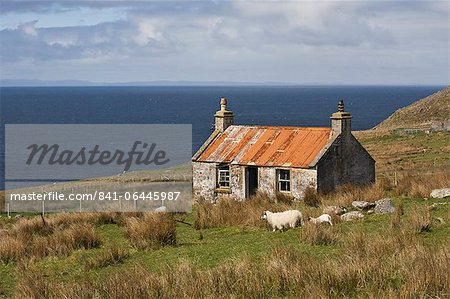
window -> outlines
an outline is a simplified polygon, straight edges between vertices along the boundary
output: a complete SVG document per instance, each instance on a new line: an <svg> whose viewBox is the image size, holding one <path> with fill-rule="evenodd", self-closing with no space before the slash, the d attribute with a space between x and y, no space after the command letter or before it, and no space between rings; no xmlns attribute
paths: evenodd
<svg viewBox="0 0 450 299"><path fill-rule="evenodd" d="M230 174L229 165L225 165L223 166L219 166L218 171L218 187L226 187L226 188L230 187Z"/></svg>
<svg viewBox="0 0 450 299"><path fill-rule="evenodd" d="M281 170L277 170L278 187L278 191L290 191L290 172L291 171L287 170L279 169Z"/></svg>

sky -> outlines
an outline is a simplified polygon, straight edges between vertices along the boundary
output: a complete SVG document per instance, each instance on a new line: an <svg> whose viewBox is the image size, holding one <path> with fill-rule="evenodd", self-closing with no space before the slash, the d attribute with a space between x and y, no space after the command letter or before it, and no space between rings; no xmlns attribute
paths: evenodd
<svg viewBox="0 0 450 299"><path fill-rule="evenodd" d="M208 1L159 2L155 1L45 1L0 0L0 79L76 80L111 83L119 82L180 81L215 81L263 83L373 85L448 85L450 76L450 24L449 20L450 2L446 1Z"/></svg>

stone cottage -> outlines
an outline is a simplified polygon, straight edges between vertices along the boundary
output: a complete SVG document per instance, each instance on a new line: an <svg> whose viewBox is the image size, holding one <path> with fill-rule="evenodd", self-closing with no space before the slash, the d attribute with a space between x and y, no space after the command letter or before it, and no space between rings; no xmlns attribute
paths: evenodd
<svg viewBox="0 0 450 299"><path fill-rule="evenodd" d="M351 114L345 111L343 100L338 103L338 111L331 115L331 128L313 127L302 127L238 125L233 124L234 115L232 111L227 110L227 100L223 97L220 102L221 109L215 113L215 130L193 156L193 183L194 197L215 200L224 196L242 199L250 197L258 191L264 192L273 197L278 191L290 195L296 199L301 199L306 188L310 186L323 193L335 190L339 185L348 184L364 185L375 182L375 161L351 133Z"/></svg>

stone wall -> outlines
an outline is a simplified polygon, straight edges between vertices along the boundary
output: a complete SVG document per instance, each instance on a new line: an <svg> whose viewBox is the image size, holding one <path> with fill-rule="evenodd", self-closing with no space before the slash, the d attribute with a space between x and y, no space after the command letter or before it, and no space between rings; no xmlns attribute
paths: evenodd
<svg viewBox="0 0 450 299"><path fill-rule="evenodd" d="M293 168L291 171L291 193L293 197L297 200L299 199L303 199L305 189L309 187L317 188L317 171L314 169L306 169Z"/></svg>
<svg viewBox="0 0 450 299"><path fill-rule="evenodd" d="M194 162L192 163L193 175L193 195L195 200L198 200L199 198L203 198L207 200L215 200L215 195L214 191L216 187L216 167L215 163Z"/></svg>
<svg viewBox="0 0 450 299"><path fill-rule="evenodd" d="M315 169L309 169L291 168L291 194L296 200L303 199L304 190L309 186L316 188L317 184L317 173ZM258 167L258 180L259 186L258 190L267 194L274 199L277 191L277 183L276 172L277 168L273 167Z"/></svg>
<svg viewBox="0 0 450 299"><path fill-rule="evenodd" d="M230 165L230 180L231 196L235 198L245 199L245 168L239 165Z"/></svg>
<svg viewBox="0 0 450 299"><path fill-rule="evenodd" d="M195 199L203 198L212 201L223 198L228 198L245 199L245 166L237 165L230 165L230 192L217 192L216 185L216 163L193 162L193 190ZM304 169L292 168L291 171L291 194L296 199L302 199L305 189L309 186L316 188L317 184L317 173L315 169ZM258 167L258 190L267 194L272 198L275 197L277 188L276 177L276 168L272 167Z"/></svg>
<svg viewBox="0 0 450 299"><path fill-rule="evenodd" d="M317 164L317 172L318 182L317 189L321 192L329 192L334 190L340 185L346 184L365 185L375 182L375 162L373 159L351 133L344 133L339 135L327 151L322 157Z"/></svg>

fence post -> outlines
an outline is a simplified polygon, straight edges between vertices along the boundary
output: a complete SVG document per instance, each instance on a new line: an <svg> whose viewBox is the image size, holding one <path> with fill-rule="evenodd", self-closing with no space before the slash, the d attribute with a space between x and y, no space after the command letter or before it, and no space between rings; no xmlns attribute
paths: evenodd
<svg viewBox="0 0 450 299"><path fill-rule="evenodd" d="M42 204L42 215L44 218L45 214L45 202L43 199Z"/></svg>
<svg viewBox="0 0 450 299"><path fill-rule="evenodd" d="M10 203L5 204L7 205L7 217L10 218Z"/></svg>

